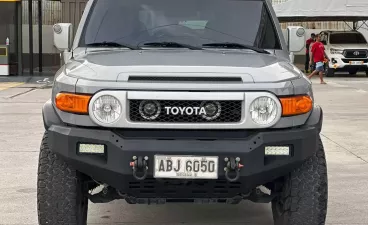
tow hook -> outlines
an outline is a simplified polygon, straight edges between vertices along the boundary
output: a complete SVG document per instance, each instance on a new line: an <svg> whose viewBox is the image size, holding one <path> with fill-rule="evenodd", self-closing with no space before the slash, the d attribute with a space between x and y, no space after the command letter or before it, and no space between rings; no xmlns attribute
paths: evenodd
<svg viewBox="0 0 368 225"><path fill-rule="evenodd" d="M133 177L137 179L138 180L143 180L146 178L148 169L148 156L143 157L141 156L133 156L133 160L134 161L130 162L130 166L132 167L133 171ZM141 175L138 175L138 173L141 173Z"/></svg>
<svg viewBox="0 0 368 225"><path fill-rule="evenodd" d="M230 182L234 182L238 180L240 176L240 169L245 166L240 163L240 158L238 157L234 158L234 157L227 158L227 156L224 160L226 163L226 165L224 169L225 173L225 175L226 179ZM230 172L235 172L235 176L234 177L230 177Z"/></svg>

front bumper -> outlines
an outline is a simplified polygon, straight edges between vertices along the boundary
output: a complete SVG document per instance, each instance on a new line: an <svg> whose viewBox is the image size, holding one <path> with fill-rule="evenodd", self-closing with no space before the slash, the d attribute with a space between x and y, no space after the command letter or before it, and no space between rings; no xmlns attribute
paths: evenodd
<svg viewBox="0 0 368 225"><path fill-rule="evenodd" d="M139 198L230 198L242 193L246 193L258 186L272 181L277 178L285 175L302 164L307 159L315 153L322 124L323 113L319 107L315 107L305 126L290 129L264 130L260 131L256 130L184 130L125 130L113 129L109 130L88 128L72 127L65 125L51 125L48 129L50 149L61 157L74 168L100 182L105 183L125 194ZM155 154L168 155L188 155L219 156L219 172L217 180L194 180L188 181L168 179L161 180L153 178L153 159ZM236 182L228 182L224 177L225 157L240 157L244 166L240 171L240 179ZM148 156L148 175L145 180L139 181L134 178L130 164L133 156ZM89 155L81 155L76 152L78 143L104 144L107 149L107 154L103 156ZM292 156L273 157L265 156L265 146L276 146L289 145L292 151Z"/></svg>
<svg viewBox="0 0 368 225"><path fill-rule="evenodd" d="M368 68L368 58L357 58L355 59L351 58L347 58L335 55L331 55L328 57L332 60L329 61L329 66L330 68L334 68L337 70L342 71L357 70L366 71Z"/></svg>

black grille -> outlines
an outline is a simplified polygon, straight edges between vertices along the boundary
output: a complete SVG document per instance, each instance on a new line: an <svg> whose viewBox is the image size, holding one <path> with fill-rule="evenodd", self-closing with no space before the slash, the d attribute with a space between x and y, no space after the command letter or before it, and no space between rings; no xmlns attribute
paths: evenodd
<svg viewBox="0 0 368 225"><path fill-rule="evenodd" d="M365 50L345 50L344 52L344 56L347 58L367 58L367 51Z"/></svg>
<svg viewBox="0 0 368 225"><path fill-rule="evenodd" d="M246 192L246 190L242 183L238 182L234 182L230 183L225 180L194 180L184 181L180 180L176 181L170 180L157 180L148 178L143 181L133 181L129 182L128 186L130 195L143 198L145 197L166 198L204 198L208 197L215 198L230 198L242 193Z"/></svg>
<svg viewBox="0 0 368 225"><path fill-rule="evenodd" d="M157 101L161 108L161 112L157 118L151 120L143 117L140 112L140 105L143 100L131 100L130 103L129 116L131 121L136 122L150 122L173 123L196 123L200 122L205 123L235 123L241 121L242 105L242 101L218 101L221 107L221 111L217 118L214 118L210 120L203 118L206 116L193 114L191 115L181 114L180 112L176 115L170 114L172 113L167 114L165 107L200 107L203 101L192 101L184 100L186 101L168 100L163 100Z"/></svg>

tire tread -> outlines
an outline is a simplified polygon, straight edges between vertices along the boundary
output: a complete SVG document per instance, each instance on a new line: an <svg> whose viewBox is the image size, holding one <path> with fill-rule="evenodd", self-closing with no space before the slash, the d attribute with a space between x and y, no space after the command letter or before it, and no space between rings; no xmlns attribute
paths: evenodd
<svg viewBox="0 0 368 225"><path fill-rule="evenodd" d="M84 198L82 190L82 180L80 174L61 159L54 153L50 151L48 144L48 135L46 131L41 144L39 159L37 189L37 201L39 224L42 225L48 224L57 225L81 225L86 224L84 220L84 212L81 211L79 201Z"/></svg>
<svg viewBox="0 0 368 225"><path fill-rule="evenodd" d="M327 167L324 149L321 139L319 137L318 149L314 156L305 161L302 166L293 171L291 174L286 177L281 196L277 201L283 202L283 208L280 215L276 214L274 207L275 202L273 202L273 208L275 223L277 225L324 225L325 223L327 211L328 189Z"/></svg>

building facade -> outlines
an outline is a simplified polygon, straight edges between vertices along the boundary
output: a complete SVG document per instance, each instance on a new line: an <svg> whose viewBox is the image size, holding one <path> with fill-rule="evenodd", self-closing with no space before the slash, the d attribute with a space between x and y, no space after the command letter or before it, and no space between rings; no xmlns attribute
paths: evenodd
<svg viewBox="0 0 368 225"><path fill-rule="evenodd" d="M311 22L291 23L286 23L282 24L282 27L285 29L287 26L292 25L296 25L305 27L307 29L315 29L319 30L322 29L341 30L347 30L351 29L352 25L352 23L339 22L333 21L335 22ZM272 0L272 2L275 6L275 4L279 4L290 0Z"/></svg>

